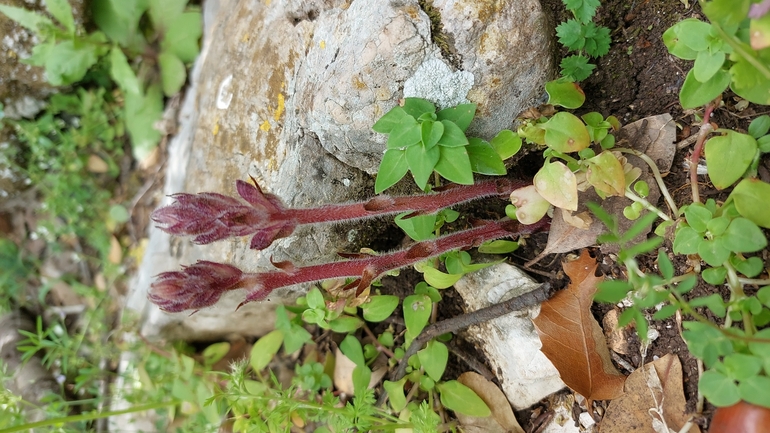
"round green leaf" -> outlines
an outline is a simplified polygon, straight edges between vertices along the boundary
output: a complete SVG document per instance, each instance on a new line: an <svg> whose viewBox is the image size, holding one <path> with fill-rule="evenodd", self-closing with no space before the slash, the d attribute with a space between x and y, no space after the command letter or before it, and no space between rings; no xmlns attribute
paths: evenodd
<svg viewBox="0 0 770 433"><path fill-rule="evenodd" d="M741 399L738 387L733 380L721 373L714 370L708 370L703 373L699 382L699 389L708 400L713 404L720 407L729 406L738 402Z"/></svg>
<svg viewBox="0 0 770 433"><path fill-rule="evenodd" d="M748 219L739 217L732 221L721 238L723 246L729 250L735 252L754 252L763 249L767 244L767 239L757 225Z"/></svg>
<svg viewBox="0 0 770 433"><path fill-rule="evenodd" d="M680 254L694 254L698 252L698 247L704 240L702 235L692 228L686 225L684 226L680 226L676 231L673 247L675 253Z"/></svg>
<svg viewBox="0 0 770 433"><path fill-rule="evenodd" d="M713 77L721 68L725 60L725 53L722 51L718 51L712 54L709 50L705 50L697 53L697 54L693 68L694 76L699 82L704 83Z"/></svg>
<svg viewBox="0 0 770 433"><path fill-rule="evenodd" d="M492 413L486 404L473 390L457 381L453 380L442 383L435 384L440 396L440 401L444 407L459 413L471 416L480 417L487 417Z"/></svg>
<svg viewBox="0 0 770 433"><path fill-rule="evenodd" d="M770 105L770 81L753 65L742 56L738 56L737 60L730 69L730 74L732 78L730 85L731 89L739 96L753 103L765 105Z"/></svg>
<svg viewBox="0 0 770 433"><path fill-rule="evenodd" d="M522 138L510 130L501 130L490 142L490 143L502 160L507 159L518 153L522 145Z"/></svg>
<svg viewBox="0 0 770 433"><path fill-rule="evenodd" d="M186 80L186 68L182 61L174 54L167 52L162 52L158 57L158 62L161 69L161 79L163 91L166 96L172 96L180 91Z"/></svg>
<svg viewBox="0 0 770 433"><path fill-rule="evenodd" d="M585 101L585 93L580 87L578 83L560 80L553 80L545 84L545 90L549 96L548 103L554 105L558 105L570 109L576 109L583 105Z"/></svg>
<svg viewBox="0 0 770 433"><path fill-rule="evenodd" d="M577 211L578 200L577 181L575 176L569 168L559 161L549 163L543 166L534 177L534 185L539 195L555 206L574 211Z"/></svg>
<svg viewBox="0 0 770 433"><path fill-rule="evenodd" d="M758 139L763 136L770 132L770 116L766 114L756 118L752 120L748 128L748 133L756 139Z"/></svg>
<svg viewBox="0 0 770 433"><path fill-rule="evenodd" d="M392 295L375 295L370 297L368 301L361 305L364 319L370 322L380 322L389 317L397 307L399 302L399 297Z"/></svg>
<svg viewBox="0 0 770 433"><path fill-rule="evenodd" d="M740 353L734 353L729 355L728 355L723 359L723 363L726 368L727 373L732 379L740 381L754 378L762 369L762 360L756 356Z"/></svg>
<svg viewBox="0 0 770 433"><path fill-rule="evenodd" d="M598 155L585 161L588 165L586 176L587 181L599 191L603 192L608 195L625 196L625 176L623 167L615 155L608 151L604 151Z"/></svg>
<svg viewBox="0 0 770 433"><path fill-rule="evenodd" d="M366 362L363 354L363 350L362 346L360 342L355 336L351 335L347 335L339 345L340 351L355 364L358 366L365 366Z"/></svg>
<svg viewBox="0 0 770 433"><path fill-rule="evenodd" d="M231 344L226 341L215 343L210 345L203 350L202 354L204 361L204 365L212 365L224 358L230 350Z"/></svg>
<svg viewBox="0 0 770 433"><path fill-rule="evenodd" d="M693 203L685 208L684 212L688 225L701 234L707 230L707 223L712 219L713 215L710 210L700 203Z"/></svg>
<svg viewBox="0 0 770 433"><path fill-rule="evenodd" d="M423 277L428 284L438 289L445 289L455 284L464 274L447 274L427 265L424 269Z"/></svg>
<svg viewBox="0 0 770 433"><path fill-rule="evenodd" d="M509 209L506 207L506 213L511 219L515 219L519 221L523 224L532 224L540 220L547 212L551 204L538 193L534 184L518 189L511 193L510 199L515 209L513 215L509 214Z"/></svg>
<svg viewBox="0 0 770 433"><path fill-rule="evenodd" d="M363 322L360 318L351 316L344 315L339 317L328 322L331 330L338 333L350 333L362 327L363 326Z"/></svg>
<svg viewBox="0 0 770 433"><path fill-rule="evenodd" d="M417 354L421 364L428 376L435 381L440 381L446 367L448 359L448 349L443 343L433 340L432 340L423 348Z"/></svg>
<svg viewBox="0 0 770 433"><path fill-rule="evenodd" d="M720 266L730 257L730 250L724 246L720 239L708 240L710 239L704 239L698 246L698 253L705 262L711 266Z"/></svg>
<svg viewBox="0 0 770 433"><path fill-rule="evenodd" d="M702 273L702 278L708 283L712 285L720 285L724 283L727 274L727 270L724 267L720 266L718 267L705 269Z"/></svg>
<svg viewBox="0 0 770 433"><path fill-rule="evenodd" d="M725 189L741 178L749 167L757 151L757 144L755 139L749 135L729 131L724 135L710 138L705 145L705 155L707 163L709 178L717 189Z"/></svg>
<svg viewBox="0 0 770 433"><path fill-rule="evenodd" d="M426 113L435 113L436 109L435 105L426 99L414 97L408 97L404 99L403 109L406 113L411 116L415 118L415 119Z"/></svg>
<svg viewBox="0 0 770 433"><path fill-rule="evenodd" d="M406 399L403 388L407 378L403 378L397 382L393 382L386 380L383 382L383 386L388 395L391 407L395 412L399 412L403 410L406 406Z"/></svg>
<svg viewBox="0 0 770 433"><path fill-rule="evenodd" d="M744 400L755 405L761 406L766 408L770 407L770 379L766 376L756 376L742 382L738 385L740 397Z"/></svg>
<svg viewBox="0 0 770 433"><path fill-rule="evenodd" d="M742 260L736 256L731 259L731 261L736 270L744 275L749 278L754 278L762 272L764 265L763 260L759 257L750 257L746 259Z"/></svg>
<svg viewBox="0 0 770 433"><path fill-rule="evenodd" d="M274 330L259 339L252 348L250 356L250 364L254 371L261 371L266 367L278 351L283 342L284 336L283 332L279 330Z"/></svg>
<svg viewBox="0 0 770 433"><path fill-rule="evenodd" d="M699 107L707 104L723 93L727 88L730 83L730 75L727 71L721 70L717 71L708 81L702 83L695 78L694 74L694 70L690 69L680 90L679 96L682 107L686 109Z"/></svg>
<svg viewBox="0 0 770 433"><path fill-rule="evenodd" d="M747 178L738 183L729 196L734 202L736 208L741 215L758 225L765 228L770 228L770 212L767 211L767 203L770 203L770 184L756 179L749 179Z"/></svg>
<svg viewBox="0 0 770 433"><path fill-rule="evenodd" d="M576 116L570 113L564 112L558 112L542 126L545 131L545 141L546 145L555 150L564 153L575 152L584 149L590 145L590 137L584 123Z"/></svg>
<svg viewBox="0 0 770 433"><path fill-rule="evenodd" d="M432 306L432 302L427 295L410 295L404 299L403 306L404 321L407 329L413 336L417 336L427 324L430 317Z"/></svg>

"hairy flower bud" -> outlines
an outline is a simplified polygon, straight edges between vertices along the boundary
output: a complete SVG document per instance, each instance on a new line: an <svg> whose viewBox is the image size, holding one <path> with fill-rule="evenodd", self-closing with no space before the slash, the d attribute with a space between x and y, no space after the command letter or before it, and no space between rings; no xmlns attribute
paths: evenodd
<svg viewBox="0 0 770 433"><path fill-rule="evenodd" d="M152 219L159 224L159 228L173 235L187 235L194 236L193 241L198 244L206 244L231 237L254 235L251 248L258 249L265 248L278 238L287 236L293 232L295 225L285 218L285 210L279 198L271 194L265 194L257 187L239 180L236 185L238 192L249 204L246 204L235 198L216 193L205 193L193 194L179 193L171 196L176 202L152 212Z"/></svg>
<svg viewBox="0 0 770 433"><path fill-rule="evenodd" d="M215 304L224 292L240 288L244 285L244 273L239 269L230 265L207 261L199 261L193 265L184 267L181 271L161 273L151 285L147 298L166 312L178 312L190 309L195 310Z"/></svg>

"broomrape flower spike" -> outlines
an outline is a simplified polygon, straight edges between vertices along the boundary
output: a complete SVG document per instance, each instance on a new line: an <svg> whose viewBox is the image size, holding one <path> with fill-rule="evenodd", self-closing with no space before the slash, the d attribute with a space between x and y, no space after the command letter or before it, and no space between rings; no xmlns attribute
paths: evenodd
<svg viewBox="0 0 770 433"><path fill-rule="evenodd" d="M150 287L149 299L167 312L178 312L214 305L225 292L243 288L250 290L240 306L249 302L263 300L276 288L331 279L355 278L345 289L356 289L358 295L375 280L390 271L406 267L453 250L477 246L486 241L523 234L528 234L548 228L549 221L545 218L531 225L522 225L514 220L484 221L473 228L457 232L431 240L417 243L405 249L381 255L297 268L281 263L281 270L259 273L245 273L230 265L201 261L180 271L161 273Z"/></svg>
<svg viewBox="0 0 770 433"><path fill-rule="evenodd" d="M380 195L366 201L348 204L334 204L314 208L296 209L286 208L277 196L262 191L255 181L253 185L240 180L236 182L237 192L247 203L236 198L216 193L207 192L196 194L179 193L171 196L176 202L152 212L152 218L162 230L177 236L194 236L193 243L206 244L231 237L253 235L249 248L261 250L268 247L274 240L288 236L300 225L330 222L357 220L412 211L411 216L433 213L445 208L480 198L495 196L506 197L525 183L506 179L496 179L465 186L451 185L442 189L437 193L412 196L393 197L386 195Z"/></svg>

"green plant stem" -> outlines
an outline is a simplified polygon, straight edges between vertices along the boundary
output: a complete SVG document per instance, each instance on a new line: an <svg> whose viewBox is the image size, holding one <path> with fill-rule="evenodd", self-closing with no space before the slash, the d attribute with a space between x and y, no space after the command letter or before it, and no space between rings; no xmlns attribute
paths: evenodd
<svg viewBox="0 0 770 433"><path fill-rule="evenodd" d="M641 203L644 207L646 209L657 214L661 218L666 221L671 221L672 219L655 206L650 203L645 199L633 193L630 189L626 188L625 197L626 197L635 202Z"/></svg>
<svg viewBox="0 0 770 433"><path fill-rule="evenodd" d="M182 402L178 400L172 400L165 402L148 404L136 406L122 410L112 411L97 413L90 413L50 419L7 428L0 430L0 433L8 433L29 430L42 427L52 426L80 421L88 421L115 416L131 413L134 413L178 405Z"/></svg>
<svg viewBox="0 0 770 433"><path fill-rule="evenodd" d="M723 263L723 267L727 270L727 283L731 290L731 300L737 301L746 297L742 284L741 284L736 270L728 260ZM753 323L751 315L748 311L741 311L742 319L744 327L744 330L749 337L755 333L756 333L756 328Z"/></svg>
<svg viewBox="0 0 770 433"><path fill-rule="evenodd" d="M659 169L658 168L656 163L647 155L634 149L626 148L614 148L613 151L618 151L622 153L627 153L638 157L648 164L652 172L661 193L664 197L671 210L674 215L678 215L679 211L677 206L664 183Z"/></svg>
<svg viewBox="0 0 770 433"><path fill-rule="evenodd" d="M713 21L711 23L714 29L716 29L719 34L734 50L738 54L744 58L760 72L764 75L766 79L770 80L770 68L755 57L749 52L744 49L743 43L737 40L734 36L730 35L722 29L720 25Z"/></svg>

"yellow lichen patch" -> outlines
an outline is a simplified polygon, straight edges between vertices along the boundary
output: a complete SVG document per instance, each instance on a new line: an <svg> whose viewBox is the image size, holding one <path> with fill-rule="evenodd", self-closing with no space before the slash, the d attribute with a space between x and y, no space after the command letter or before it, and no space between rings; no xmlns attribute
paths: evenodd
<svg viewBox="0 0 770 433"><path fill-rule="evenodd" d="M219 132L220 127L219 122L219 117L217 117L214 122L214 127L213 125L212 132L213 136L216 136Z"/></svg>
<svg viewBox="0 0 770 433"><path fill-rule="evenodd" d="M268 120L265 120L259 127L259 129L265 132L269 131L271 127L271 126Z"/></svg>
<svg viewBox="0 0 770 433"><path fill-rule="evenodd" d="M326 48L326 44L325 40L321 40L319 43L319 47L322 49L325 49Z"/></svg>
<svg viewBox="0 0 770 433"><path fill-rule="evenodd" d="M279 93L277 97L278 103L275 111L273 116L274 120L278 121L283 113L285 108L285 99L284 95Z"/></svg>
<svg viewBox="0 0 770 433"><path fill-rule="evenodd" d="M245 33L241 39L241 42L244 43L248 42L250 39L250 35L247 33Z"/></svg>
<svg viewBox="0 0 770 433"><path fill-rule="evenodd" d="M355 89L359 90L363 90L367 88L368 86L362 81L358 75L357 75L352 78L352 84Z"/></svg>

